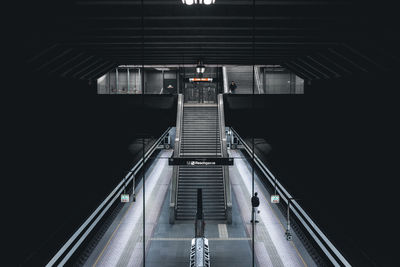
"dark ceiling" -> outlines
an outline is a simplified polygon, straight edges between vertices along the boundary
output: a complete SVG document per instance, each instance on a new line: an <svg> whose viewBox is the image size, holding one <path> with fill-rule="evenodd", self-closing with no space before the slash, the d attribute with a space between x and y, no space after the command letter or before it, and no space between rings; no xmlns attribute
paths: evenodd
<svg viewBox="0 0 400 267"><path fill-rule="evenodd" d="M233 64L238 65L261 64L281 64L305 79L327 79L345 76L382 72L393 69L399 61L399 54L397 48L399 41L396 9L390 3L347 0L217 0L215 5L207 6L184 6L180 0L80 0L76 1L30 1L22 11L26 58L34 69L51 74L86 80L96 79L109 70L121 64L194 64L199 59L203 59L205 64Z"/></svg>

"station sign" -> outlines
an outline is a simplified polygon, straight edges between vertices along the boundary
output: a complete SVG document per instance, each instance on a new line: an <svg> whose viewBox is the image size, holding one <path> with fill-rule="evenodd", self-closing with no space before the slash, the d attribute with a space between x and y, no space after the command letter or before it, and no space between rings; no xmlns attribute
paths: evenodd
<svg viewBox="0 0 400 267"><path fill-rule="evenodd" d="M213 82L213 78L189 78L189 81L192 82Z"/></svg>
<svg viewBox="0 0 400 267"><path fill-rule="evenodd" d="M271 203L278 204L280 200L280 196L278 195L271 195Z"/></svg>
<svg viewBox="0 0 400 267"><path fill-rule="evenodd" d="M170 158L169 159L169 165L173 165L200 166L212 166L229 165L233 165L233 158L214 158L216 157L208 158L192 158L172 157Z"/></svg>
<svg viewBox="0 0 400 267"><path fill-rule="evenodd" d="M129 202L129 194L121 194L121 202L125 203Z"/></svg>

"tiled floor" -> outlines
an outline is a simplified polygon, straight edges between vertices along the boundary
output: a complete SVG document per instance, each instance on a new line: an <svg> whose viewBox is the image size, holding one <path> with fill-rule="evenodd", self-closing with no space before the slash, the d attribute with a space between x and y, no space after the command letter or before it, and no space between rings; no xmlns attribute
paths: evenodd
<svg viewBox="0 0 400 267"><path fill-rule="evenodd" d="M146 266L168 266L187 267L189 263L190 246L191 240L195 235L193 222L169 224L168 201L164 201L163 208L146 257ZM250 241L246 234L245 228L241 221L238 208L232 208L233 222L231 225L226 225L226 231L220 231L222 227L217 226L224 222L206 222L205 231L205 237L209 239L210 251L210 257L212 266L225 266L246 267L251 266L251 258ZM238 207L235 199L233 197L233 207ZM169 194L166 199L169 200Z"/></svg>
<svg viewBox="0 0 400 267"><path fill-rule="evenodd" d="M141 266L143 255L143 191L140 184L136 194L136 202L127 203L120 213L120 214L99 243L85 265L90 266ZM156 225L161 207L169 188L170 181L172 174L172 167L168 165L168 158L171 154L172 150L163 151L159 154L159 158L154 161L146 173L146 213L145 228L146 246L148 246L151 237Z"/></svg>
<svg viewBox="0 0 400 267"><path fill-rule="evenodd" d="M172 173L172 167L168 165L167 158L172 151L164 151L159 155L164 158L156 159L146 173L146 266L156 267L161 266L187 267L189 263L190 242L194 235L194 222L178 222L174 224L169 224L169 185ZM252 227L249 221L251 213L250 201L251 179L251 171L248 164L239 151L230 151L231 155L235 157L235 165L230 167L230 174L232 186L232 224L226 225L222 222L206 222L205 231L205 237L209 239L211 266L222 266L247 267L252 265L251 239ZM261 205L259 217L260 223L255 226L255 260L257 266L315 266L311 258L295 235L293 242L288 242L284 237L284 229L285 219L279 211L268 202L269 194L260 184L258 177L255 177L255 188L259 193ZM86 266L142 266L143 253L142 226L143 215L142 210L142 189L137 192L136 202L130 203L123 208L110 228L99 243L87 262Z"/></svg>
<svg viewBox="0 0 400 267"><path fill-rule="evenodd" d="M262 184L256 172L255 174L254 181L254 191L258 192L258 196L260 200L259 213L257 216L259 223L255 225L254 231L255 241L254 246L257 263L261 266L317 266L307 252L302 243L300 242L295 233L293 233L293 241L287 241L285 237L285 230L286 220L277 207L270 203L270 195ZM252 171L250 165L239 150L229 150L230 156L234 158L234 166L230 166L230 178L232 186L232 190L237 198L241 215L245 225L248 235L251 236L253 231L252 226L248 218L251 218L251 207Z"/></svg>

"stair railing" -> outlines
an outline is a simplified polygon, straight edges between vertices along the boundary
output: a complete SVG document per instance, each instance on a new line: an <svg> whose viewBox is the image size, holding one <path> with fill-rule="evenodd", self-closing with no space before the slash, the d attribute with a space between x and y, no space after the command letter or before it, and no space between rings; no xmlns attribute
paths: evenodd
<svg viewBox="0 0 400 267"><path fill-rule="evenodd" d="M183 105L184 98L183 94L178 94L177 114L176 125L176 131L174 148L173 157L180 157L182 131L183 125L183 113L184 103ZM173 170L170 194L169 219L170 223L174 223L176 216L177 200L178 184L179 166L173 166Z"/></svg>
<svg viewBox="0 0 400 267"><path fill-rule="evenodd" d="M227 140L225 132L225 124L224 111L223 98L223 94L218 94L218 115L220 131L220 141L221 153L222 157L228 157L227 148L226 142ZM232 223L232 205L231 190L231 186L229 176L229 170L228 166L224 165L223 168L224 195L225 197L224 202L225 200L225 207L227 223Z"/></svg>

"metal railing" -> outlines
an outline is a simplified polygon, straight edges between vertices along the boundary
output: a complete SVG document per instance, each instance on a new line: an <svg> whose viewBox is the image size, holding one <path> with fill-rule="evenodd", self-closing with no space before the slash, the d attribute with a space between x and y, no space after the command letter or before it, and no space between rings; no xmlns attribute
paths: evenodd
<svg viewBox="0 0 400 267"><path fill-rule="evenodd" d="M223 103L223 94L218 94L218 114L220 131L221 153L222 157L228 158L227 148L227 144L226 146L227 140L225 130L224 106ZM225 207L227 222L229 225L232 221L232 207L231 190L231 186L229 176L229 169L227 165L223 166L223 179L224 183L225 201Z"/></svg>
<svg viewBox="0 0 400 267"><path fill-rule="evenodd" d="M182 94L178 94L177 115L177 119L175 141L174 148L173 157L177 157L180 155L181 137L183 123L183 119L184 95ZM171 183L170 193L169 218L170 223L174 223L175 219L176 209L177 198L178 182L179 166L173 166L172 182Z"/></svg>
<svg viewBox="0 0 400 267"><path fill-rule="evenodd" d="M153 145L149 148L145 154L134 166L122 180L104 200L97 208L79 228L59 250L52 258L47 264L46 267L55 265L62 266L67 263L67 262L79 247L85 240L86 238L96 226L103 217L109 210L110 208L117 200L124 191L127 185L132 181L135 176L141 169L157 148L159 143L163 140L170 130L171 128L170 126Z"/></svg>
<svg viewBox="0 0 400 267"><path fill-rule="evenodd" d="M254 161L264 175L273 187L276 187L277 192L287 205L290 199L290 208L293 213L304 228L317 244L327 257L334 266L351 266L350 264L319 228L312 220L308 214L304 211L298 203L281 184L260 159L254 153ZM252 157L253 152L249 145L248 146L233 128L232 130L233 132L239 140L244 147L248 154Z"/></svg>

